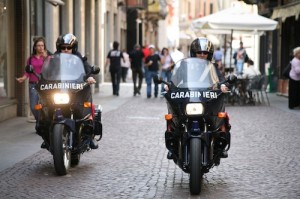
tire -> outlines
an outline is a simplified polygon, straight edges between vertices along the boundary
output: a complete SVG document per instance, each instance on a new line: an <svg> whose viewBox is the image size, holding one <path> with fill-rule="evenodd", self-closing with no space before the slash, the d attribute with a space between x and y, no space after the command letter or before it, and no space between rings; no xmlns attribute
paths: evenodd
<svg viewBox="0 0 300 199"><path fill-rule="evenodd" d="M192 138L190 141L190 156L189 160L190 170L190 177L189 181L190 188L190 192L192 195L196 195L200 194L201 190L202 182L202 175L203 177L202 168L202 158L201 143L201 139L197 138Z"/></svg>
<svg viewBox="0 0 300 199"><path fill-rule="evenodd" d="M53 128L53 130L51 138L51 146L53 150L53 157L55 170L58 175L66 175L69 168L70 168L71 164L71 151L67 148L68 142L68 132L63 124L55 124Z"/></svg>

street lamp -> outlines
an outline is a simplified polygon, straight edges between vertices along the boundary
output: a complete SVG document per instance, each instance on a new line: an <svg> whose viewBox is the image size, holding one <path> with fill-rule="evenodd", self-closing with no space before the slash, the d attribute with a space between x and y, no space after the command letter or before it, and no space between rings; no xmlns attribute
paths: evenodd
<svg viewBox="0 0 300 199"><path fill-rule="evenodd" d="M139 31L140 33L139 28L141 21L142 23L141 19L137 18L136 21L137 28L136 26L137 32L136 41L137 43L135 44L140 44L139 39Z"/></svg>

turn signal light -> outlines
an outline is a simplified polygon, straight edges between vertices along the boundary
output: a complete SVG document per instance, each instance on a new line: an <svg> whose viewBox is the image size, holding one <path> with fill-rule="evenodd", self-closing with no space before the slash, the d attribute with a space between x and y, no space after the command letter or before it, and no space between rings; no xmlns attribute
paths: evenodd
<svg viewBox="0 0 300 199"><path fill-rule="evenodd" d="M173 118L172 114L166 114L165 116L165 120L171 120Z"/></svg>
<svg viewBox="0 0 300 199"><path fill-rule="evenodd" d="M36 104L34 108L36 110L41 110L42 108L42 104Z"/></svg>
<svg viewBox="0 0 300 199"><path fill-rule="evenodd" d="M84 108L88 108L92 107L92 106L91 102L84 102Z"/></svg>
<svg viewBox="0 0 300 199"><path fill-rule="evenodd" d="M226 118L227 114L226 112L218 112L218 118Z"/></svg>

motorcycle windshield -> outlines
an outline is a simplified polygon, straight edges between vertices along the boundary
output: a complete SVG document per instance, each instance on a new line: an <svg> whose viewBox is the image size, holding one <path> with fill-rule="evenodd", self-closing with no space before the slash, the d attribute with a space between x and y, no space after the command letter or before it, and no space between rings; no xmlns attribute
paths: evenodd
<svg viewBox="0 0 300 199"><path fill-rule="evenodd" d="M45 61L42 68L41 74L43 79L50 81L79 81L83 82L85 73L84 66L82 61L80 57L77 56L72 54L61 53L59 54L55 54L51 56L48 57Z"/></svg>
<svg viewBox="0 0 300 199"><path fill-rule="evenodd" d="M175 86L179 88L195 88L199 89L204 88L209 88L219 82L218 75L217 77L216 69L213 64L206 60L198 58L187 58L181 60L177 62L172 73L171 81L172 81Z"/></svg>

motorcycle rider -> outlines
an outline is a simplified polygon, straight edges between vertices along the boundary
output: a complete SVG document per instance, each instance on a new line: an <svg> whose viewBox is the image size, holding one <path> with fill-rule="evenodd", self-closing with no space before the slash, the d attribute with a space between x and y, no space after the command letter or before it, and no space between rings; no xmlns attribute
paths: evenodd
<svg viewBox="0 0 300 199"><path fill-rule="evenodd" d="M76 55L82 59L86 73L90 73L90 72L92 69L91 65L87 62L87 58L81 55L81 54L78 50L78 41L76 37L73 34L69 33L67 34L65 34L58 37L56 42L56 46L57 52L56 50L55 54L60 53L65 53L72 54ZM88 82L86 83L92 84L96 83L96 80L93 78L95 77L90 76L86 81Z"/></svg>
<svg viewBox="0 0 300 199"><path fill-rule="evenodd" d="M58 37L56 43L56 49L57 51L53 54L63 53L72 54L76 55L83 60L84 67L86 74L91 72L92 68L92 66L87 62L87 58L82 56L80 52L78 52L78 42L77 37L70 33L68 33ZM84 98L83 100L92 102L91 88L89 86L88 88L82 96ZM93 149L98 149L98 144L94 137L90 143L90 148ZM90 85L96 83L96 80L91 76L87 78L86 82ZM47 148L47 147L44 141L41 147L43 148ZM91 113L92 109L88 109L88 113Z"/></svg>
<svg viewBox="0 0 300 199"><path fill-rule="evenodd" d="M212 43L207 38L203 37L200 37L196 39L191 43L190 54L191 57L196 57L201 59L205 59L209 61L215 66L218 78L219 78L219 82L221 82L225 80L225 78L222 74L220 70L218 68L218 64L213 61L214 47ZM221 84L221 86L220 88L222 92L227 92L228 90L228 88L226 84Z"/></svg>
<svg viewBox="0 0 300 199"><path fill-rule="evenodd" d="M196 39L191 43L190 54L191 57L195 57L203 59L207 59L209 61L215 66L217 75L219 79L219 82L221 82L225 80L225 78L222 74L218 67L218 64L214 62L213 57L214 51L214 47L211 41L204 37L200 37ZM226 84L222 84L221 83L220 88L223 93L225 93L228 91L228 87ZM226 139L230 139L227 137L230 137L230 134L229 129L227 133L226 131L225 128L231 128L229 127L221 127L220 131L224 131L224 132L229 134L229 135L225 135ZM223 150L222 153L222 158L226 158L229 156L228 155L227 151Z"/></svg>
<svg viewBox="0 0 300 199"><path fill-rule="evenodd" d="M224 81L225 79L221 72L218 68L218 65L213 61L214 47L211 41L204 37L199 37L192 41L190 49L190 57L194 57L208 60L216 69L216 73L220 82ZM228 92L228 86L225 84L221 84L220 87L221 91L224 93ZM221 157L223 158L227 158L228 156L227 151L223 150L222 153ZM167 155L168 160L169 159L173 159L172 156L172 152L169 151ZM229 131L227 132L229 135L224 136L226 137L227 140L229 136L230 137L230 133ZM224 129L219 129L222 130L225 132L224 128L228 128L228 127L221 127ZM230 124L229 126L230 129Z"/></svg>

